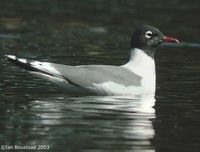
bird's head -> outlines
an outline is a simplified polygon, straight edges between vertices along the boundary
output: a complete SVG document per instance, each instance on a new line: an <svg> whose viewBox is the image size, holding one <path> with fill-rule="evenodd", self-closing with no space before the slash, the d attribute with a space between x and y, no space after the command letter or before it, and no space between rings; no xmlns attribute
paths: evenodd
<svg viewBox="0 0 200 152"><path fill-rule="evenodd" d="M153 57L155 51L159 44L163 43L164 42L175 43L179 43L179 41L175 38L170 37L166 36L156 28L152 26L148 25L144 25L136 29L132 36L131 43L131 49L136 48L143 50L144 52Z"/></svg>

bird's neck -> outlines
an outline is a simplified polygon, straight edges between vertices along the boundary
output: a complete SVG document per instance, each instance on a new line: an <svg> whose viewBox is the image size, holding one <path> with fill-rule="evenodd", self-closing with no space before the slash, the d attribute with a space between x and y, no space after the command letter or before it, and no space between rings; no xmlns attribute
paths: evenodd
<svg viewBox="0 0 200 152"><path fill-rule="evenodd" d="M141 86L143 86L146 91L154 94L155 93L156 81L155 64L154 58L146 54L143 50L135 48L131 50L131 54L130 59L128 63L122 66L123 67L127 69L140 76L141 76L142 80L141 82Z"/></svg>
<svg viewBox="0 0 200 152"><path fill-rule="evenodd" d="M129 66L130 70L134 72L143 77L145 77L149 75L149 74L153 75L151 74L155 75L155 63L154 58L146 54L143 50L136 48L132 49L131 48L131 53L129 63L128 61L127 66Z"/></svg>

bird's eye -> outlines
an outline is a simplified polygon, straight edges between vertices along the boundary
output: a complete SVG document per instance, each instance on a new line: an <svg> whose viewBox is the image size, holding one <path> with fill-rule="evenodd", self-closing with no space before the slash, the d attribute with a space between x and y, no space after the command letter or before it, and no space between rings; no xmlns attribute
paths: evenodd
<svg viewBox="0 0 200 152"><path fill-rule="evenodd" d="M152 32L151 31L147 31L145 34L145 37L149 39L150 38L152 37Z"/></svg>

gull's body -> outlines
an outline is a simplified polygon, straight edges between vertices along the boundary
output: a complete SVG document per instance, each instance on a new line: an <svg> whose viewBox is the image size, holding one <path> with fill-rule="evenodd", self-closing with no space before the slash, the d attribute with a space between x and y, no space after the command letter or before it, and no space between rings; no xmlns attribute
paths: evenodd
<svg viewBox="0 0 200 152"><path fill-rule="evenodd" d="M32 74L44 79L52 82L62 87L66 92L71 93L86 94L109 95L139 95L148 94L155 95L156 81L155 67L154 54L155 48L161 41L174 42L178 40L172 38L166 37L159 31L155 28L150 26L144 26L137 30L133 35L131 43L131 52L130 59L127 64L121 66L101 65L90 65L72 66L52 63L35 61L31 60L17 58L16 56L10 55L6 55L7 60L8 60L19 66L23 68ZM157 34L154 39L150 39L148 32L151 32L153 38L153 34Z"/></svg>

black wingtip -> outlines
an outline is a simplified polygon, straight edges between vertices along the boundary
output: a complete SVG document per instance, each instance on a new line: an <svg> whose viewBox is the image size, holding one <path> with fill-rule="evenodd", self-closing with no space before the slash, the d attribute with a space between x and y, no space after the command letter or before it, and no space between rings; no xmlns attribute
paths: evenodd
<svg viewBox="0 0 200 152"><path fill-rule="evenodd" d="M35 70L35 68L31 67L30 62L29 63L27 59L25 59L17 58L16 56L12 55L5 55L5 59L10 62L13 63L13 64L18 66L26 70L31 71Z"/></svg>
<svg viewBox="0 0 200 152"><path fill-rule="evenodd" d="M12 55L5 55L5 58L6 60L15 64L25 64L20 61L22 59L18 59L16 56Z"/></svg>

